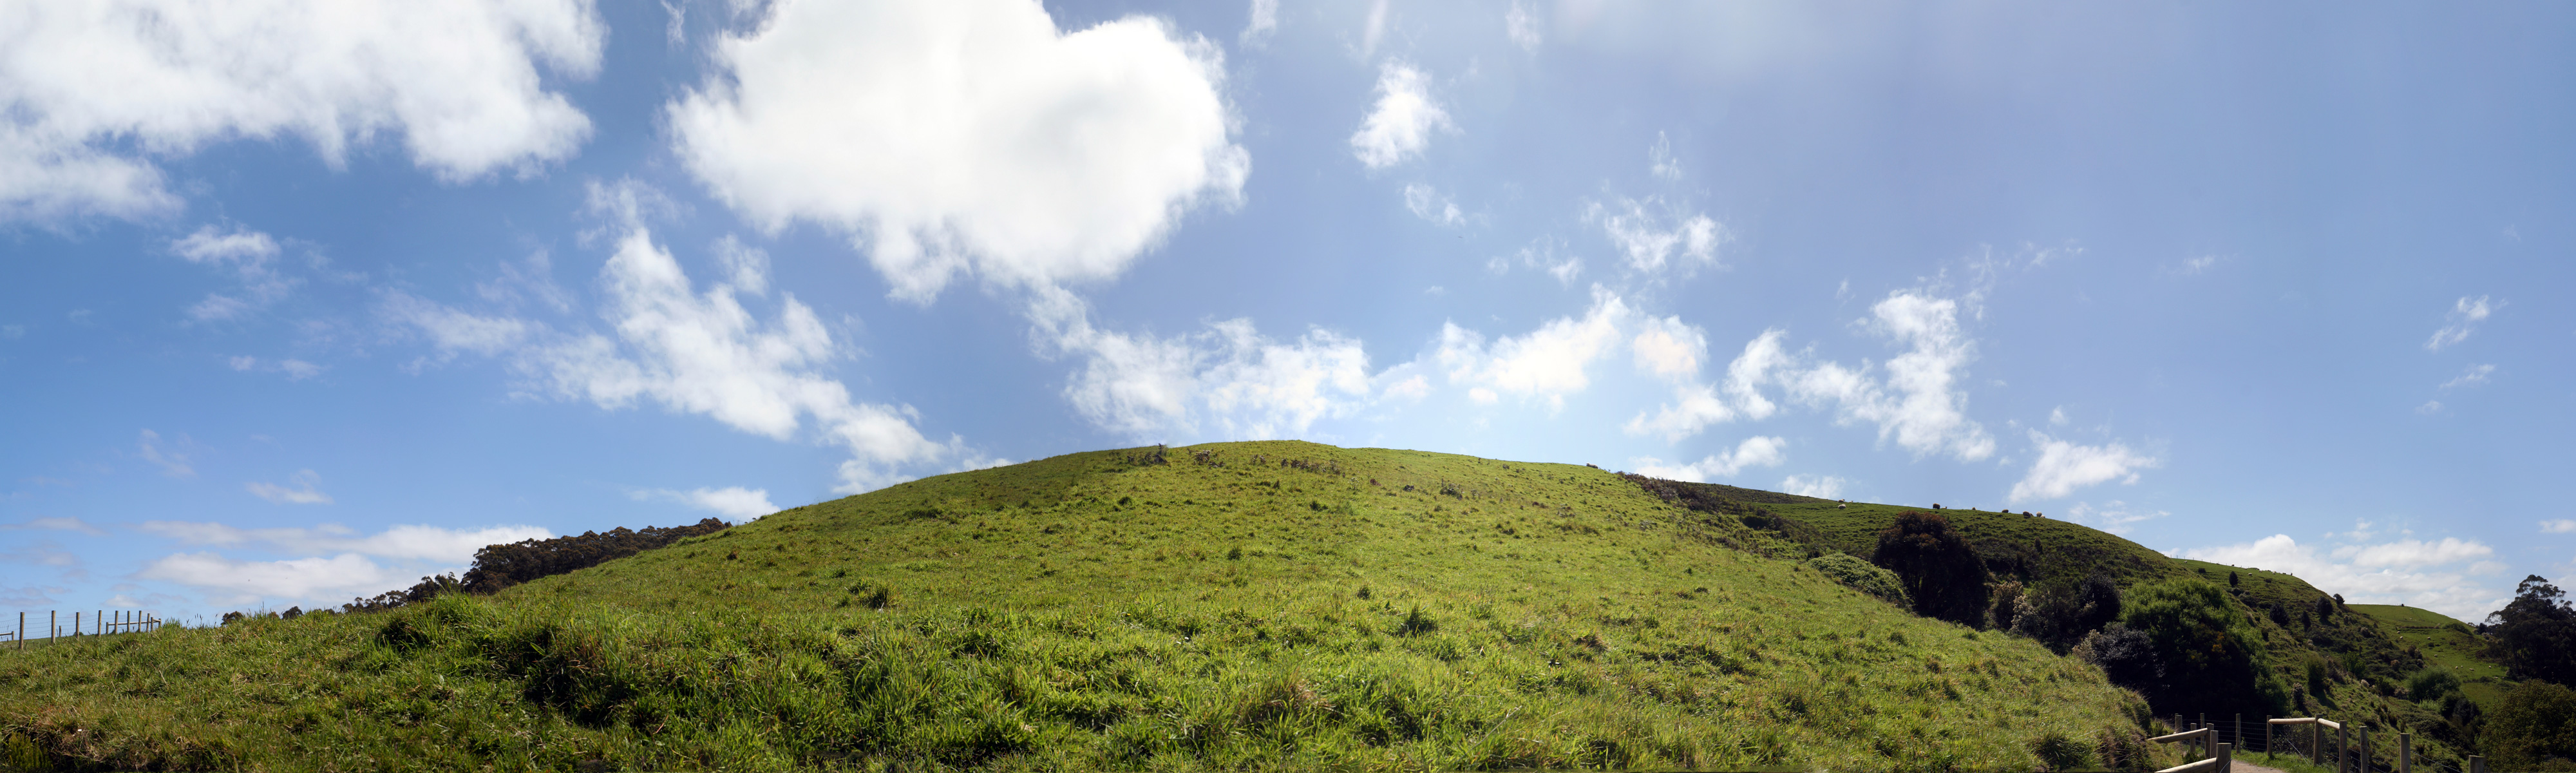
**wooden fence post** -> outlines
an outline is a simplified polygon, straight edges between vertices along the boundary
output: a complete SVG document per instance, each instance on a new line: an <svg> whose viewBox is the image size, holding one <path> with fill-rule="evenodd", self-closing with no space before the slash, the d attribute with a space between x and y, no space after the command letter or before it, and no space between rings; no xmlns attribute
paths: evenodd
<svg viewBox="0 0 2576 773"><path fill-rule="evenodd" d="M2358 751L2357 763L2358 773L2370 773L2371 758L2373 750L2369 738L2370 726L2365 723L2360 725L2356 731Z"/></svg>
<svg viewBox="0 0 2576 773"><path fill-rule="evenodd" d="M2399 737L2400 741L2398 773L2411 773L2411 733L2400 732Z"/></svg>
<svg viewBox="0 0 2576 773"><path fill-rule="evenodd" d="M2233 714L2233 725L2231 741L2239 748L2250 751L2250 747L2244 745L2242 713Z"/></svg>
<svg viewBox="0 0 2576 773"><path fill-rule="evenodd" d="M2218 762L2216 768L2217 773L2231 773L2232 765L2232 751L2234 744L2221 742L2215 744L2216 749L2215 756Z"/></svg>
<svg viewBox="0 0 2576 773"><path fill-rule="evenodd" d="M2337 773L2348 773L2350 766L2350 749L2348 741L2350 737L2349 722L2337 728L2337 742L2338 762L2336 766Z"/></svg>

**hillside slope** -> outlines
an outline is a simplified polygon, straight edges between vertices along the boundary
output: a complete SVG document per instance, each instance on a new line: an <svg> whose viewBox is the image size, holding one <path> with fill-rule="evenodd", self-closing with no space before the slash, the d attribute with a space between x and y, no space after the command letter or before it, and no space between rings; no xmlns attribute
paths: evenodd
<svg viewBox="0 0 2576 773"><path fill-rule="evenodd" d="M2034 768L2033 740L2135 734L2145 707L2090 666L2017 638L1916 617L1805 569L1798 545L1734 521L1676 509L1603 470L1418 452L1265 442L1080 454L926 479L809 507L482 598L453 594L386 613L254 620L214 630L169 629L0 658L0 725L10 754L75 765L129 768L452 769L489 765L554 769L1025 768L1432 769L1590 766L1672 768Z"/></svg>

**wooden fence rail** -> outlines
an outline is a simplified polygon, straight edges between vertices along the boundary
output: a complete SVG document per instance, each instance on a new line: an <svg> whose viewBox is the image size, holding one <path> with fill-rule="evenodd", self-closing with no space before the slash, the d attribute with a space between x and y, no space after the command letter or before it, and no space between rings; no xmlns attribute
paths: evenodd
<svg viewBox="0 0 2576 773"><path fill-rule="evenodd" d="M99 610L91 613L74 612L67 630L58 611L48 611L46 624L41 637L30 637L27 631L27 613L20 611L15 629L0 632L0 641L5 641L13 649L23 650L31 638L48 641L65 637L91 636L155 630L166 622L150 611L123 611Z"/></svg>

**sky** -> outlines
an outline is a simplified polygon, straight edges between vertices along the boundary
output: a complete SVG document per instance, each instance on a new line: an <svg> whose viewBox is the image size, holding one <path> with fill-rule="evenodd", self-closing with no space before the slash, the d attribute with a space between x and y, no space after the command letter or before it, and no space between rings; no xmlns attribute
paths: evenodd
<svg viewBox="0 0 2576 773"><path fill-rule="evenodd" d="M2355 603L2404 603L2478 621L2526 575L2576 570L2576 512L2563 495L2576 435L2576 142L2576 8L2560 3L1874 3L1346 2L1152 3L464 0L455 3L0 3L0 611L140 610L201 622L227 611L332 606L465 567L485 543L763 514L921 477L1103 448L1274 438L1566 463L1858 501L2028 511L2104 529L2168 554L2292 572Z"/></svg>

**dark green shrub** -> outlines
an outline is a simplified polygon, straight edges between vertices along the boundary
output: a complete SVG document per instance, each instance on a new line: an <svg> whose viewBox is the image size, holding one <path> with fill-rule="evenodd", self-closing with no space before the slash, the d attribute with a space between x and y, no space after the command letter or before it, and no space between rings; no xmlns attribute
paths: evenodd
<svg viewBox="0 0 2576 773"><path fill-rule="evenodd" d="M2427 668L2418 671L2407 679L2406 686L2406 695L2409 700L2418 701L2428 701L2438 699L2445 695L2459 690L2461 683L2457 676L2445 669Z"/></svg>
<svg viewBox="0 0 2576 773"><path fill-rule="evenodd" d="M1987 577L1982 561L1946 518L1937 513L1909 512L1899 515L1894 524L1881 532L1871 562L1894 572L1902 580L1918 614L1972 626L1982 624L1986 607Z"/></svg>
<svg viewBox="0 0 2576 773"><path fill-rule="evenodd" d="M2155 653L2164 668L2164 686L2152 692L2143 691L2160 713L2172 711L2238 712L2252 714L2280 713L2287 708L2287 690L2271 667L2268 648L2234 601L2217 585L2194 579L2141 587L2133 593L2122 620L2130 629L2144 633L2153 643Z"/></svg>
<svg viewBox="0 0 2576 773"><path fill-rule="evenodd" d="M2517 598L2488 618L2490 656L2504 663L2513 679L2539 679L2562 684L2576 684L2576 609L2571 609L2563 591L2537 575L2529 575L2517 586Z"/></svg>

